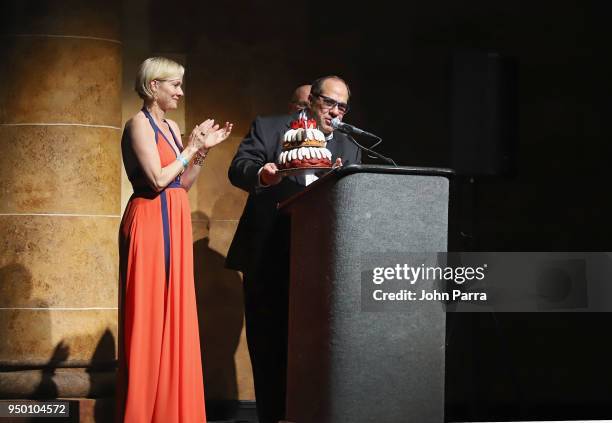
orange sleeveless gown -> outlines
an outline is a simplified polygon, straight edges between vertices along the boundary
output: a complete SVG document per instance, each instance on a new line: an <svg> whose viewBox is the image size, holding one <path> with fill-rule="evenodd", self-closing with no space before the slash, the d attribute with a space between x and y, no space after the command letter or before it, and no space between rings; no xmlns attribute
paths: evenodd
<svg viewBox="0 0 612 423"><path fill-rule="evenodd" d="M145 180L141 174L130 178L135 192L128 204L122 219L119 236L121 269L120 286L120 340L118 394L118 420L127 423L206 423L200 346L193 272L192 228L187 192L181 187L178 178L159 194L137 182ZM154 130L156 143L162 167L172 163L177 157L169 142L174 142L180 148L173 133L173 140L166 139L147 111L143 109ZM129 141L123 148L129 148Z"/></svg>

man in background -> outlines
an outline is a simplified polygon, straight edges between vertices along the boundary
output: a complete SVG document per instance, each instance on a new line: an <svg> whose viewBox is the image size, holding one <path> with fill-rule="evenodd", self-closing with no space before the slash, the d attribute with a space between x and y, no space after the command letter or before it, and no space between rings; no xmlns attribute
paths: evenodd
<svg viewBox="0 0 612 423"><path fill-rule="evenodd" d="M308 84L297 87L292 96L288 105L289 114L292 114L301 111L305 109L309 106L309 98L311 90L311 85Z"/></svg>

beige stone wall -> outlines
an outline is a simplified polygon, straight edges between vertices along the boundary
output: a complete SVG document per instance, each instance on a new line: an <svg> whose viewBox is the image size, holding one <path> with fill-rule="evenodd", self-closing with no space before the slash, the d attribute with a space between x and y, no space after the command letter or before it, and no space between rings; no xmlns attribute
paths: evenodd
<svg viewBox="0 0 612 423"><path fill-rule="evenodd" d="M205 386L207 399L229 399L254 400L254 390L244 328L242 285L240 273L224 268L224 260L233 237L246 195L230 185L227 176L227 170L241 137L234 136L223 144L213 149L207 158L198 181L191 191L192 218L194 230L194 253L196 288L197 293L202 341Z"/></svg>
<svg viewBox="0 0 612 423"><path fill-rule="evenodd" d="M246 199L246 193L232 186L227 177L228 168L244 133L245 118L240 120L239 109L233 110L232 104L236 99L222 96L221 86L237 86L234 73L222 66L204 68L198 56L190 56L187 69L186 104L186 125L188 129L208 118L213 118L222 125L226 121L231 121L236 125L233 134L227 141L211 150L197 182L190 191L190 199L194 232L194 252L196 287L200 317L206 397L210 400L225 400L230 399L255 400L251 368L244 327L242 282L240 273L223 268L224 262Z"/></svg>
<svg viewBox="0 0 612 423"><path fill-rule="evenodd" d="M112 361L115 356L117 311L117 232L120 216L120 197L121 47L117 4L105 1L82 2L75 0L15 1L5 7L5 17L10 24L3 26L3 41L1 45L0 88L0 231L2 238L0 252L0 366L18 365L27 370L0 374L0 396L87 394L95 377L93 373L31 370L45 363L52 367L81 366Z"/></svg>

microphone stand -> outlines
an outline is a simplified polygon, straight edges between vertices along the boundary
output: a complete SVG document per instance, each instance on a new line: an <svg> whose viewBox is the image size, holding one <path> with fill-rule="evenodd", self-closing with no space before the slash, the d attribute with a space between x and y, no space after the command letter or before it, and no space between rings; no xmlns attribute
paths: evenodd
<svg viewBox="0 0 612 423"><path fill-rule="evenodd" d="M366 151L369 155L369 157L373 157L378 158L396 167L398 167L394 160L379 153L371 149L378 145L382 142L382 138L370 133L364 132L364 134L372 137L378 140L374 145L370 148L365 147L358 143L351 135L347 134L349 139L360 149Z"/></svg>

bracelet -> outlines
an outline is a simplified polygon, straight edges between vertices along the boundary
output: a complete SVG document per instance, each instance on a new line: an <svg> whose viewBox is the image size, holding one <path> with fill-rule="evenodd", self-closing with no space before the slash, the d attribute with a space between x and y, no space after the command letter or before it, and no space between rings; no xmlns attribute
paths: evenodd
<svg viewBox="0 0 612 423"><path fill-rule="evenodd" d="M182 164L184 169L188 168L189 162L181 153L177 158L177 160L181 161Z"/></svg>
<svg viewBox="0 0 612 423"><path fill-rule="evenodd" d="M206 157L208 153L203 154L199 150L195 155L193 160L193 164L198 166L202 166Z"/></svg>

